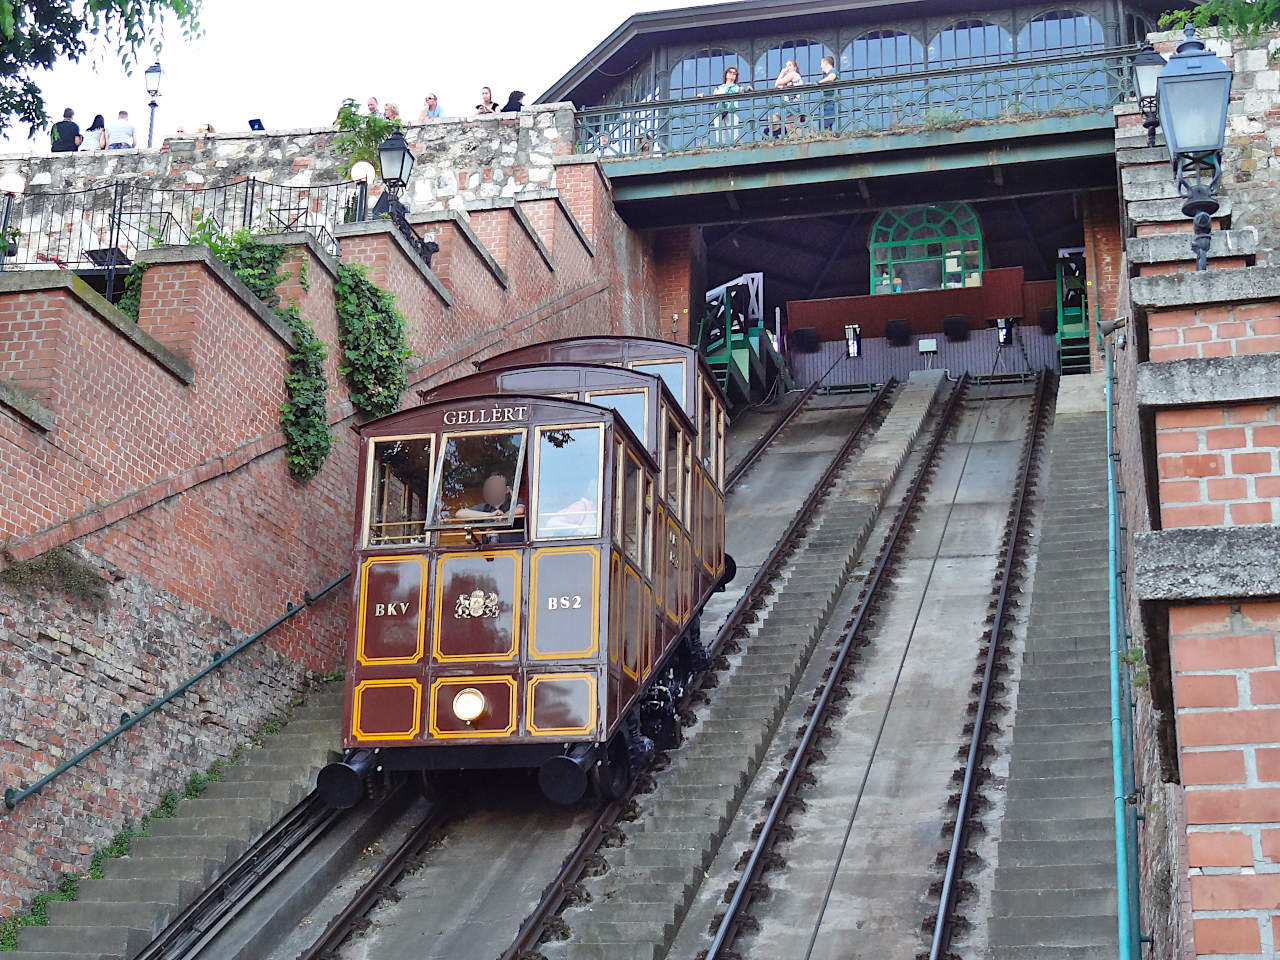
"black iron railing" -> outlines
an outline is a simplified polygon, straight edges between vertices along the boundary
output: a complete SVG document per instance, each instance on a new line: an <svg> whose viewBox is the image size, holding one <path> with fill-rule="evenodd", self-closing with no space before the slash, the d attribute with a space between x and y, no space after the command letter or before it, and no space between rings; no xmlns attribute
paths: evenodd
<svg viewBox="0 0 1280 960"><path fill-rule="evenodd" d="M159 189L135 179L69 193L29 193L16 198L10 210L9 227L16 236L4 261L4 269L60 268L82 272L98 270L106 277L108 296L115 285L115 272L135 262L143 251L160 246L191 243L203 228L226 234L244 228L256 234L299 232L311 234L323 249L338 255L334 226L362 219L366 202L365 183L353 182L311 186L287 186L249 178L228 184L190 189Z"/></svg>
<svg viewBox="0 0 1280 960"><path fill-rule="evenodd" d="M782 91L769 88L724 95L586 108L576 112L576 148L579 153L595 153L605 160L703 150L716 150L808 138L813 139L891 133L907 128L942 129L1056 113L1091 111L1102 112L1133 96L1130 66L1136 47L923 71L794 87Z"/></svg>

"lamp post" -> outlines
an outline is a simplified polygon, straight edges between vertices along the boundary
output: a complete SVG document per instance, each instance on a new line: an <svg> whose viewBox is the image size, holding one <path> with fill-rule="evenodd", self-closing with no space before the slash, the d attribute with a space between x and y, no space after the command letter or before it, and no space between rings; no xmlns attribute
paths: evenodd
<svg viewBox="0 0 1280 960"><path fill-rule="evenodd" d="M0 217L0 270L3 270L5 261L9 255L10 246L9 227L12 208L15 197L21 195L25 188L25 180L20 174L13 172L0 176L0 192L4 192L5 198L2 217Z"/></svg>
<svg viewBox="0 0 1280 960"><path fill-rule="evenodd" d="M429 267L433 254L439 250L439 245L434 241L425 241L410 225L406 216L407 211L397 197L406 188L415 160L407 142L400 130L396 129L378 148L378 159L379 173L386 188L386 212L400 234ZM377 215L382 204L381 200L373 212Z"/></svg>
<svg viewBox="0 0 1280 960"><path fill-rule="evenodd" d="M1164 133L1174 175L1181 195L1186 197L1182 209L1185 215L1193 218L1193 249L1197 258L1197 272L1206 270L1213 214L1220 208L1214 196L1221 181L1221 162L1232 78L1231 70L1196 38L1194 27L1188 23L1186 37L1159 76L1157 86L1159 121Z"/></svg>
<svg viewBox="0 0 1280 960"><path fill-rule="evenodd" d="M368 190L377 176L377 172L372 164L364 159L353 164L349 173L350 178L359 184L356 213L355 219L362 222L366 217L368 194Z"/></svg>
<svg viewBox="0 0 1280 960"><path fill-rule="evenodd" d="M1148 147L1155 147L1155 130L1159 126L1158 107L1158 77L1168 61L1148 43L1136 56L1132 66L1134 83L1138 94L1140 110L1144 117L1144 126L1147 131Z"/></svg>
<svg viewBox="0 0 1280 960"><path fill-rule="evenodd" d="M162 70L159 60L145 70L144 75L147 91L151 99L149 104L150 110L150 118L147 142L147 147L151 149L153 142L155 112L158 105L156 99L159 95L159 88L162 75Z"/></svg>

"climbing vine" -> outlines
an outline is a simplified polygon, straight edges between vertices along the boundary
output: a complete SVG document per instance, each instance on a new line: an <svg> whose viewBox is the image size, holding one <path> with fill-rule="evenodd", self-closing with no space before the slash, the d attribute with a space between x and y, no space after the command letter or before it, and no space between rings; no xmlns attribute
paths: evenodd
<svg viewBox="0 0 1280 960"><path fill-rule="evenodd" d="M296 347L289 357L289 371L285 378L288 400L281 405L281 425L285 436L290 473L298 480L307 480L318 472L330 452L332 440L328 425L326 396L328 385L324 369L327 348L293 303L283 307L277 288L282 279L279 268L287 252L286 247L261 242L243 228L228 235L222 234L212 222L197 219L190 241L208 247L248 288L291 329Z"/></svg>
<svg viewBox="0 0 1280 960"><path fill-rule="evenodd" d="M393 412L399 407L401 394L408 384L404 362L410 354L406 341L404 318L396 308L394 295L371 282L362 265L339 264L335 297L343 361L338 368L349 385L351 401L357 409L379 416Z"/></svg>
<svg viewBox="0 0 1280 960"><path fill-rule="evenodd" d="M143 262L134 262L124 276L123 281L123 293L116 305L117 309L136 322L139 316L141 291L143 277L150 264Z"/></svg>

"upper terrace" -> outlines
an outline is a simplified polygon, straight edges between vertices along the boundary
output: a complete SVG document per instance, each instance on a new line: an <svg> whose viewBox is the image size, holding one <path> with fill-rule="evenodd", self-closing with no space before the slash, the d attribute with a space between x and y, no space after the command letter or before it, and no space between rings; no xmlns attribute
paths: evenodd
<svg viewBox="0 0 1280 960"><path fill-rule="evenodd" d="M633 16L546 92L543 99L576 102L575 151L596 154L606 163L620 205L632 222L647 225L757 219L900 203L904 177L932 173L929 199L967 199L1037 193L1043 185L1103 186L1114 182L1111 106L1132 96L1128 63L1165 3L1095 0L1057 7L1008 2L917 0L889 3L878 0L750 1ZM778 91L774 81L786 61L794 60L804 83ZM715 92L727 68L737 69L742 89L718 96ZM822 82L826 57L835 62L835 81Z"/></svg>

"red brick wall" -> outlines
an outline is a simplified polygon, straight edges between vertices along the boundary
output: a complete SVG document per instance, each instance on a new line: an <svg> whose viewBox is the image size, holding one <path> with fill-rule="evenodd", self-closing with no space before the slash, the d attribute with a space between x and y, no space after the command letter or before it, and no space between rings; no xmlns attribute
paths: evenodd
<svg viewBox="0 0 1280 960"><path fill-rule="evenodd" d="M1173 606L1168 615L1188 838L1195 941L1197 954L1263 955L1262 942L1274 943L1274 925L1280 926L1280 814L1280 718L1280 665L1277 661L1277 644L1280 640L1280 602Z"/></svg>
<svg viewBox="0 0 1280 960"><path fill-rule="evenodd" d="M1151 361L1160 361L1202 357L1217 357L1251 354L1280 350L1280 302L1266 302L1149 311L1148 319ZM1216 260L1211 263L1215 269L1226 266L1222 260Z"/></svg>
<svg viewBox="0 0 1280 960"><path fill-rule="evenodd" d="M1103 369L1103 360L1094 330L1097 319L1112 320L1119 314L1118 292L1123 268L1123 238L1121 230L1119 204L1115 193L1110 191L1094 191L1086 195L1083 212L1085 243L1086 272L1088 281L1091 369L1096 373Z"/></svg>
<svg viewBox="0 0 1280 960"><path fill-rule="evenodd" d="M196 379L187 385L65 289L0 296L0 375L38 393L57 421L43 433L0 405L0 475L4 480L0 527L8 564L64 543L111 582L109 599L99 614L59 597L27 598L0 587L0 626L9 643L0 650L0 774L5 786L28 782L196 670L212 656L278 616L285 603L330 581L348 567L356 446L347 438L351 407L339 378L332 276L308 250L293 249L282 268L293 273L279 288L327 343L334 450L319 475L302 485L289 478L279 421L287 348L202 264L158 264L145 275L139 325L184 352ZM442 232L440 264L452 305L434 291L386 233L343 239L343 258L368 265L373 279L394 292L408 324L412 386L471 371L470 360L532 340L606 331L653 335L658 297L646 241L630 231L613 210L601 178L581 176L578 212L594 229L594 252L585 245L556 200L532 200L527 211L554 257L549 267L508 210L483 219L507 240L508 285L504 288L453 227ZM186 697L0 821L0 915L18 908L65 869L83 868L89 853L195 769L227 754L261 719L285 705L309 674L338 665L350 594L345 588L290 622ZM296 270L306 262L307 288Z"/></svg>
<svg viewBox="0 0 1280 960"><path fill-rule="evenodd" d="M700 228L676 228L655 232L653 239L653 254L658 286L658 304L659 322L665 335L670 335L681 342L691 342L703 309L705 291L699 281L701 261L705 258Z"/></svg>
<svg viewBox="0 0 1280 960"><path fill-rule="evenodd" d="M1280 446L1280 425L1277 421L1277 405L1249 404L1245 405L1159 410L1155 418L1162 527L1267 524L1280 517L1280 472L1277 468L1277 453Z"/></svg>

